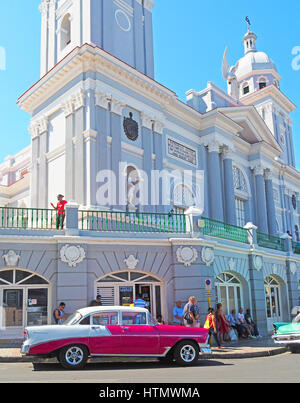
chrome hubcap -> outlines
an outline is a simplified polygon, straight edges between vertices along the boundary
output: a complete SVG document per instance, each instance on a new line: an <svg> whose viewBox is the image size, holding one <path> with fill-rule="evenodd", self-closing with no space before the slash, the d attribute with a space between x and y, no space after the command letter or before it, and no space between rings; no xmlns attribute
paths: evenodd
<svg viewBox="0 0 300 403"><path fill-rule="evenodd" d="M183 361L188 363L189 362L193 361L196 355L196 351L194 347L190 345L185 345L187 346L182 347L180 354L181 357Z"/></svg>
<svg viewBox="0 0 300 403"><path fill-rule="evenodd" d="M68 364L72 365L76 365L80 364L83 359L84 354L82 349L78 347L71 347L71 348L67 350L65 357Z"/></svg>

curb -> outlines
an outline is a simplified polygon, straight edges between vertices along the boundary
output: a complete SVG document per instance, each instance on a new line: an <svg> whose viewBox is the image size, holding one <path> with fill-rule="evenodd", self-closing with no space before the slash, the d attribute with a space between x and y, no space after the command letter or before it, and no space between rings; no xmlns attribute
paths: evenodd
<svg viewBox="0 0 300 403"><path fill-rule="evenodd" d="M243 359L250 358L269 357L278 355L283 354L289 351L289 349L285 347L275 349L271 350L267 350L255 352L237 353L228 354L224 353L224 355L221 353L214 353L210 355L205 355L201 356L200 360L215 359ZM0 357L0 363L55 363L57 362L56 358L50 359L45 359L34 357ZM134 359L130 357L125 361L123 360L108 360L105 362L156 362L157 360L153 358L152 359L142 358L138 358ZM98 358L89 360L89 362L97 362ZM100 358L99 362L103 362L103 358Z"/></svg>
<svg viewBox="0 0 300 403"><path fill-rule="evenodd" d="M275 349L271 350L267 350L255 352L237 353L224 353L224 355L221 353L213 353L212 355L208 355L206 359L240 359L251 358L268 357L275 356L281 354L283 354L289 351L289 349L285 347Z"/></svg>

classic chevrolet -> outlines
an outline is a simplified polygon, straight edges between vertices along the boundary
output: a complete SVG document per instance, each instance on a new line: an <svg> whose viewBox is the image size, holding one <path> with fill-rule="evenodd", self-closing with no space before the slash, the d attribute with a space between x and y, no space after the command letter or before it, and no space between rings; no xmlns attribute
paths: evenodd
<svg viewBox="0 0 300 403"><path fill-rule="evenodd" d="M184 366L193 364L198 360L200 352L210 355L211 351L207 344L208 330L200 328L166 325L159 325L146 308L120 307L91 307L78 310L62 325L27 327L25 331L25 340L21 349L22 355L37 356L46 358L55 356L65 369L82 369L86 364L89 357L104 357L108 356L119 357L156 357L167 362L173 362Z"/></svg>
<svg viewBox="0 0 300 403"><path fill-rule="evenodd" d="M273 334L272 338L276 344L283 344L290 348L291 353L300 353L300 322L294 322L290 323L273 323Z"/></svg>

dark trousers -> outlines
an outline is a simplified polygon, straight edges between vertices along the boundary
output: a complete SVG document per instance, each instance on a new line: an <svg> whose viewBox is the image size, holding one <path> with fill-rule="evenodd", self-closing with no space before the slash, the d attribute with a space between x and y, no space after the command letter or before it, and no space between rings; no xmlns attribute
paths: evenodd
<svg viewBox="0 0 300 403"><path fill-rule="evenodd" d="M59 214L61 215L57 215L56 222L56 228L59 229L63 229L64 226L65 214Z"/></svg>
<svg viewBox="0 0 300 403"><path fill-rule="evenodd" d="M248 332L247 334L246 328L241 325L237 325L233 326L230 326L233 328L237 330L238 334L239 337L246 336L247 336Z"/></svg>
<svg viewBox="0 0 300 403"><path fill-rule="evenodd" d="M219 340L218 333L215 333L213 328L209 328L208 339L211 347L211 336L213 336L215 341L219 348L221 345L221 344Z"/></svg>

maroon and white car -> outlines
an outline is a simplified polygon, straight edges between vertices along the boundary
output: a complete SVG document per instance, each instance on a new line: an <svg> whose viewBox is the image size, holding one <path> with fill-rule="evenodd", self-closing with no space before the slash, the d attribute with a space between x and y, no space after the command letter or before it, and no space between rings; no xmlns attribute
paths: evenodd
<svg viewBox="0 0 300 403"><path fill-rule="evenodd" d="M207 344L208 330L202 328L165 325L158 325L146 308L124 307L94 307L77 310L63 325L29 327L25 328L25 340L21 349L22 355L45 357L56 357L63 367L69 369L80 369L84 367L89 357L155 357L182 365L190 365L198 360L200 352L210 355L211 351Z"/></svg>

